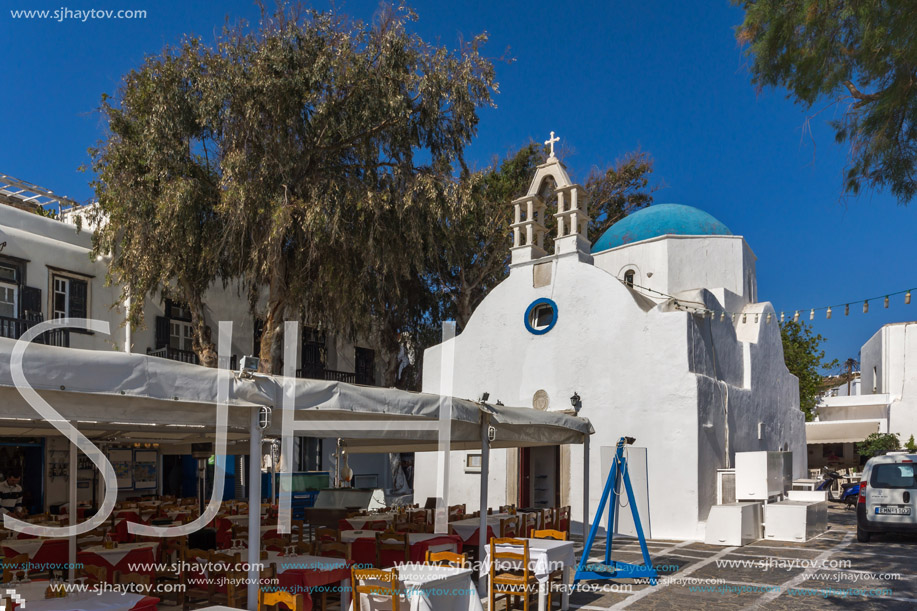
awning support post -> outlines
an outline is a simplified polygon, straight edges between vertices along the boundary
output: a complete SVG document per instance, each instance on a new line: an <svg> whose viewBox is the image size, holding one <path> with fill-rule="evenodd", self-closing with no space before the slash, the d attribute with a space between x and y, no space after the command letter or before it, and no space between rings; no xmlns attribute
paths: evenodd
<svg viewBox="0 0 917 611"><path fill-rule="evenodd" d="M248 540L247 561L249 565L247 596L247 610L252 611L257 611L259 586L260 574L258 567L261 561L260 556L260 545L261 525L260 521L261 501L261 456L262 434L259 424L260 407L251 407L249 458L248 523Z"/></svg>
<svg viewBox="0 0 917 611"><path fill-rule="evenodd" d="M481 423L481 445L482 449L481 464L480 503L479 548L479 561L483 561L485 550L488 543L487 538L488 491L489 477L489 453L490 449L489 430L489 416L482 412ZM479 579L480 591L488 592L488 575L482 564Z"/></svg>
<svg viewBox="0 0 917 611"><path fill-rule="evenodd" d="M68 523L71 527L75 527L78 520L77 493L77 480L78 468L77 445L71 441L69 444L69 468L68 495L69 499L68 514L69 518ZM72 583L75 581L75 567L77 552L77 543L75 535L68 538L68 559L69 563L68 576L68 581Z"/></svg>
<svg viewBox="0 0 917 611"><path fill-rule="evenodd" d="M583 465L583 475L584 479L583 486L583 533L584 541L587 534L590 513L589 504L590 466L590 435L584 435L583 452L584 456Z"/></svg>

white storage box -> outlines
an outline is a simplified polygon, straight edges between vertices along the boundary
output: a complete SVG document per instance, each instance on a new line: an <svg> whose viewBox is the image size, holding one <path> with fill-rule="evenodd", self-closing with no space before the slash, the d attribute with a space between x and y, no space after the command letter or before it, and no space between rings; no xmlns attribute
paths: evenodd
<svg viewBox="0 0 917 611"><path fill-rule="evenodd" d="M791 490L787 492L787 500L813 502L827 501L827 491L823 490L819 491L815 490Z"/></svg>
<svg viewBox="0 0 917 611"><path fill-rule="evenodd" d="M823 501L814 502L789 500L765 505L764 516L765 538L769 540L788 541L806 541L826 530L827 526L827 502Z"/></svg>
<svg viewBox="0 0 917 611"><path fill-rule="evenodd" d="M736 488L736 499L740 501L747 500L759 500L763 501L782 494L792 486L791 476L792 458L792 452L780 452L760 451L758 452L737 452L735 456Z"/></svg>
<svg viewBox="0 0 917 611"><path fill-rule="evenodd" d="M712 506L706 524L705 543L712 545L741 546L762 539L762 504L758 502L743 502Z"/></svg>

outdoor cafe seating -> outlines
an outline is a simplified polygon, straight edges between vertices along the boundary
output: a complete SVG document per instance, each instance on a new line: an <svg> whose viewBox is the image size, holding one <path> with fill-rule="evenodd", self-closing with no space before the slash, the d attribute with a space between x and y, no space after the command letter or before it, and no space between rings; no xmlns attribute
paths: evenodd
<svg viewBox="0 0 917 611"><path fill-rule="evenodd" d="M280 534L270 518L261 518L261 578L277 580L270 591L258 589L259 608L302 609L346 608L357 593L363 599L352 608L362 609L378 598L379 588L367 587L366 581L399 583L398 601L390 600L391 608L425 608L405 594L407 583L419 592L435 583L452 580L474 590L469 552L477 549L480 515L466 514L464 505L449 506L449 533L435 533L435 511L413 505L350 513L336 528L315 527L294 519L292 533ZM199 516L198 499L159 498L120 502L102 527L77 537L78 581L87 584L181 585L184 591L150 596L99 597L98 601L85 600L86 609L148 611L177 605L186 610L217 604L244 609L246 599L245 574L236 568L247 559L247 504L227 503L208 526L216 536L160 538L130 535L126 526L129 521L168 526L185 523ZM568 539L569 507L527 511L510 505L486 510L488 546L484 556L498 561L519 556L536 558L536 539L548 539L560 543ZM67 540L20 536L9 538L2 541L4 583L35 590L64 575L16 570L21 566L67 562ZM564 578L561 571L538 577L534 565L519 578L491 567L488 596L504 596L506 583L550 581L554 585ZM34 516L35 522L62 525L49 516ZM42 610L43 599L28 607ZM370 566L376 572L360 572Z"/></svg>

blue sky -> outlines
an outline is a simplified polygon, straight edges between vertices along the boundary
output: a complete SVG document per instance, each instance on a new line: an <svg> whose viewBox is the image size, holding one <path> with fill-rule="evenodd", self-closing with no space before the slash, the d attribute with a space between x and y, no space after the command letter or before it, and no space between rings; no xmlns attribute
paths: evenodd
<svg viewBox="0 0 917 611"><path fill-rule="evenodd" d="M849 318L837 309L830 321L819 312L814 327L829 340L825 346L830 358L856 357L860 346L884 323L917 319L917 299L908 307L898 296L887 311L876 301L863 316L861 299L917 286L914 257L917 203L902 208L884 192L843 199L840 185L847 149L834 144L832 131L824 124L835 110L829 108L812 121L811 136L802 129L808 112L787 99L784 91L755 92L733 33L743 14L724 0L709 3L611 0L578 3L495 1L412 2L420 17L414 29L426 39L453 46L483 30L490 34L487 53L497 59L508 49L515 62L496 64L500 87L496 108L482 111L478 136L466 153L479 167L532 139L543 141L553 129L567 148L566 163L574 176L583 179L593 165L606 165L638 147L655 157L655 180L663 186L655 201L694 205L711 213L748 241L758 258L759 298L773 302L777 311L852 302ZM115 93L122 74L190 31L211 40L227 16L257 21L258 9L248 0L216 2L127 0L80 3L8 0L0 16L5 93L0 104L3 140L0 149L0 171L83 201L92 198L88 176L77 169L88 162L87 149L103 135L104 124L96 110L102 93ZM146 9L146 20L14 20L7 9L60 9ZM373 1L351 1L337 6L354 16L369 20L379 4Z"/></svg>

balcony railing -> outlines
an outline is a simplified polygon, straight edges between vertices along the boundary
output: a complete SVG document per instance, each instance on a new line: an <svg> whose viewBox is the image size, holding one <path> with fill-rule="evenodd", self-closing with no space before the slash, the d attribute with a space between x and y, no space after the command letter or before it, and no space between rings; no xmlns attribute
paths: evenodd
<svg viewBox="0 0 917 611"><path fill-rule="evenodd" d="M164 347L162 348L153 350L148 348L147 353L148 355L191 364L199 364L199 360L195 352L176 349L168 347Z"/></svg>
<svg viewBox="0 0 917 611"><path fill-rule="evenodd" d="M194 352L165 347L156 350L150 349L146 350L148 355L192 364L200 364L198 356ZM231 355L229 369L232 370L237 370L237 355Z"/></svg>
<svg viewBox="0 0 917 611"><path fill-rule="evenodd" d="M4 317L0 316L0 337L15 339L19 339L28 329L43 321L39 318L29 319ZM34 342L53 346L64 347L69 347L70 343L70 329L59 328L44 332L35 338Z"/></svg>
<svg viewBox="0 0 917 611"><path fill-rule="evenodd" d="M335 381L349 383L357 383L356 374L351 372L338 371L313 366L296 370L296 376L300 378L313 379L319 379L331 381Z"/></svg>

